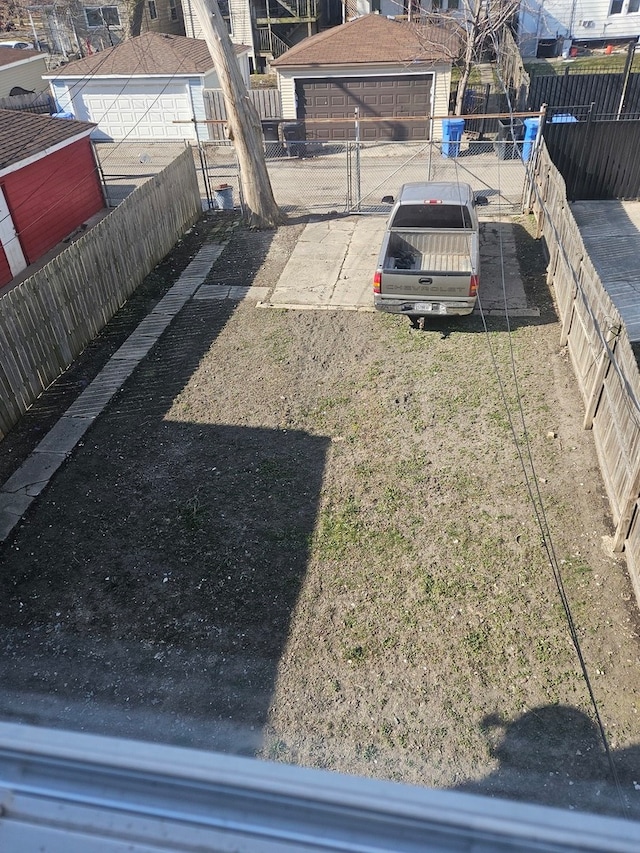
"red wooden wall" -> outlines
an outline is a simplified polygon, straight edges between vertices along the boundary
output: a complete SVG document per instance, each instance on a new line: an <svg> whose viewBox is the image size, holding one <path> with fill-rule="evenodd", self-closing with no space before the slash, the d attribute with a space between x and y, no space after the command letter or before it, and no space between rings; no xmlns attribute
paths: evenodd
<svg viewBox="0 0 640 853"><path fill-rule="evenodd" d="M84 138L3 177L3 187L9 208L27 263L33 263L76 229L81 224L104 207L104 201L91 145L88 138Z"/></svg>
<svg viewBox="0 0 640 853"><path fill-rule="evenodd" d="M12 275L7 258L3 247L0 244L0 287L10 282L12 278Z"/></svg>

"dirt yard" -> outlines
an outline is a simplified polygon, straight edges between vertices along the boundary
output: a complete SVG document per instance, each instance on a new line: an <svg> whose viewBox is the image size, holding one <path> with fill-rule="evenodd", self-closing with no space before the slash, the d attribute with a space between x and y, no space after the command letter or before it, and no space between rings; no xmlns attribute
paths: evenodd
<svg viewBox="0 0 640 853"><path fill-rule="evenodd" d="M0 717L188 745L390 779L640 818L640 621L623 560L615 560L602 542L613 532L591 436L582 429L582 407L544 280L542 254L524 218L514 223L528 299L542 317L513 320L510 335L503 318L464 318L414 331L404 319L364 313L259 309L251 303L193 301L185 308L0 552ZM102 336L4 441L0 473L6 476L185 265L211 227L205 223L196 228ZM273 234L238 230L209 277L211 282L273 286L303 226L294 222ZM607 761L551 565L559 569L611 754Z"/></svg>

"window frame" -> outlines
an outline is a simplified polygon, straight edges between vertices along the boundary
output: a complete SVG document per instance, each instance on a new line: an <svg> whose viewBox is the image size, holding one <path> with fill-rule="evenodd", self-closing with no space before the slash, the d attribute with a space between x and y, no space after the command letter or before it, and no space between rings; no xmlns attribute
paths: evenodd
<svg viewBox="0 0 640 853"><path fill-rule="evenodd" d="M110 5L90 6L84 6L83 9L88 29L93 30L103 27L108 28L122 28L119 6L111 4ZM92 23L90 17L91 12L99 17L98 23ZM108 21L108 16L113 16L114 11L118 22ZM105 10L111 10L109 13L105 14Z"/></svg>

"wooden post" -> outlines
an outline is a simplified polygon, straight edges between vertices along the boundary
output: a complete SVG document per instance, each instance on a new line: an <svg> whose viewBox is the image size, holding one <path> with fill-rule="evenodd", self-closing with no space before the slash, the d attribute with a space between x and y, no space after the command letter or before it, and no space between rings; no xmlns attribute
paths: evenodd
<svg viewBox="0 0 640 853"><path fill-rule="evenodd" d="M613 540L612 549L615 552L620 552L624 550L624 544L628 534L635 509L640 497L640 458L636 458L634 471L627 497L624 502L623 507Z"/></svg>
<svg viewBox="0 0 640 853"><path fill-rule="evenodd" d="M578 289L576 284L572 280L571 286L567 287L567 306L562 319L562 323L560 341L560 346L565 346L567 343L574 311L574 304ZM562 263L562 258L560 258L558 262ZM580 263L582 259L580 258Z"/></svg>
<svg viewBox="0 0 640 853"><path fill-rule="evenodd" d="M589 430L593 427L593 422L605 377L611 362L611 358L614 352L620 332L620 326L615 330L609 330L609 339L606 341L598 360L599 362L593 382L588 397L588 404L586 408L583 426L584 430ZM612 340L612 346L608 346Z"/></svg>

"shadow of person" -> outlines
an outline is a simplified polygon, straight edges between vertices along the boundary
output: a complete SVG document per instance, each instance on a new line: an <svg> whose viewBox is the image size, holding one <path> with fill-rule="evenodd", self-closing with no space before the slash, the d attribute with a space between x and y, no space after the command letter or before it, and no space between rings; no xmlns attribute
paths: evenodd
<svg viewBox="0 0 640 853"><path fill-rule="evenodd" d="M611 750L608 757L604 747L599 728L585 713L571 706L549 705L532 709L513 721L508 721L496 713L483 718L482 727L488 739L492 756L500 762L498 768L487 777L458 785L456 790L566 808L640 819L640 747L636 745L623 750Z"/></svg>

